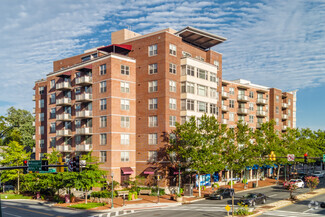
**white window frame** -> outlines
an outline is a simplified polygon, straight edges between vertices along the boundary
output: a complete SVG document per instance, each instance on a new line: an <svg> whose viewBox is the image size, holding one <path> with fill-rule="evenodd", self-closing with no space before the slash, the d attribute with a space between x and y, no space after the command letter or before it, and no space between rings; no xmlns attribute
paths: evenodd
<svg viewBox="0 0 325 217"><path fill-rule="evenodd" d="M174 110L178 109L177 108L177 102L175 98L169 98L169 109Z"/></svg>
<svg viewBox="0 0 325 217"><path fill-rule="evenodd" d="M121 74L124 75L128 75L126 76L130 75L130 67L127 65L123 65L122 63L121 68Z"/></svg>
<svg viewBox="0 0 325 217"><path fill-rule="evenodd" d="M107 90L107 82L105 81L101 81L100 84L100 93L105 93Z"/></svg>
<svg viewBox="0 0 325 217"><path fill-rule="evenodd" d="M157 145L158 143L158 134L156 133L151 133L153 134L148 134L148 144L151 145Z"/></svg>
<svg viewBox="0 0 325 217"><path fill-rule="evenodd" d="M105 133L101 133L100 136L100 145L107 145L107 134Z"/></svg>
<svg viewBox="0 0 325 217"><path fill-rule="evenodd" d="M120 85L122 94L123 93L129 93L130 91L130 83L128 82L121 82Z"/></svg>
<svg viewBox="0 0 325 217"><path fill-rule="evenodd" d="M148 46L148 54L149 58L151 56L156 56L158 52L157 51L157 44L152 45Z"/></svg>
<svg viewBox="0 0 325 217"><path fill-rule="evenodd" d="M149 81L148 84L148 92L150 93L159 91L158 90L158 81L156 80L154 81Z"/></svg>
<svg viewBox="0 0 325 217"><path fill-rule="evenodd" d="M177 56L177 46L173 44L169 44L169 54L173 56Z"/></svg>
<svg viewBox="0 0 325 217"><path fill-rule="evenodd" d="M148 99L148 109L151 110L157 110L158 108L158 98L150 98L152 99Z"/></svg>
<svg viewBox="0 0 325 217"><path fill-rule="evenodd" d="M126 116L121 116L121 128L130 128L130 117Z"/></svg>
<svg viewBox="0 0 325 217"><path fill-rule="evenodd" d="M103 64L99 66L100 75L105 75L107 71L106 64Z"/></svg>
<svg viewBox="0 0 325 217"><path fill-rule="evenodd" d="M176 86L176 82L172 80L169 80L169 91L172 92L176 92L177 87Z"/></svg>
<svg viewBox="0 0 325 217"><path fill-rule="evenodd" d="M126 99L121 99L120 103L121 107L121 110L125 110L126 111L130 110L130 100Z"/></svg>
<svg viewBox="0 0 325 217"><path fill-rule="evenodd" d="M158 117L156 116L149 116L148 119L148 127L158 127Z"/></svg>
<svg viewBox="0 0 325 217"><path fill-rule="evenodd" d="M130 143L130 134L122 134L124 133L120 134L120 137L121 145L129 145Z"/></svg>
<svg viewBox="0 0 325 217"><path fill-rule="evenodd" d="M177 65L172 63L169 63L169 73L173 74L177 74Z"/></svg>
<svg viewBox="0 0 325 217"><path fill-rule="evenodd" d="M169 126L172 127L176 127L176 116L169 116Z"/></svg>

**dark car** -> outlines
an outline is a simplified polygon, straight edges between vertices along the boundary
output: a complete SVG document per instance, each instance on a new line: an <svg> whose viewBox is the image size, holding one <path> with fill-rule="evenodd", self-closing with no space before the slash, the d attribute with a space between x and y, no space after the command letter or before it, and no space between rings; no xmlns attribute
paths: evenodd
<svg viewBox="0 0 325 217"><path fill-rule="evenodd" d="M209 198L212 199L218 199L222 200L223 198L232 197L233 194L234 196L234 189L226 188L219 188L218 190L209 195Z"/></svg>
<svg viewBox="0 0 325 217"><path fill-rule="evenodd" d="M253 206L255 206L257 204L265 204L266 202L266 195L259 193L251 193L247 194L241 198L239 202L244 205Z"/></svg>

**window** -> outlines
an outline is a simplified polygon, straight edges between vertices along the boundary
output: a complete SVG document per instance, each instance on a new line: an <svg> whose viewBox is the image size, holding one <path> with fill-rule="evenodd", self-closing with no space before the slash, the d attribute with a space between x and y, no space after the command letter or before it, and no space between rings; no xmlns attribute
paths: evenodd
<svg viewBox="0 0 325 217"><path fill-rule="evenodd" d="M187 64L186 69L186 74L192 76L194 76L194 67L192 66L188 66Z"/></svg>
<svg viewBox="0 0 325 217"><path fill-rule="evenodd" d="M279 124L279 118L276 118L275 120L276 122L277 127Z"/></svg>
<svg viewBox="0 0 325 217"><path fill-rule="evenodd" d="M107 143L107 135L105 132L104 134L100 134L100 145L106 145Z"/></svg>
<svg viewBox="0 0 325 217"><path fill-rule="evenodd" d="M75 94L80 94L81 92L81 87L80 89L79 87L75 89Z"/></svg>
<svg viewBox="0 0 325 217"><path fill-rule="evenodd" d="M44 87L39 87L39 93L40 95L44 94ZM55 80L53 80L54 82L54 87L55 85Z"/></svg>
<svg viewBox="0 0 325 217"><path fill-rule="evenodd" d="M259 99L263 99L263 94L262 93L258 93L257 98Z"/></svg>
<svg viewBox="0 0 325 217"><path fill-rule="evenodd" d="M50 147L52 148L56 146L56 138L55 137L51 137L50 140Z"/></svg>
<svg viewBox="0 0 325 217"><path fill-rule="evenodd" d="M249 109L250 111L254 111L254 104L253 103L249 103Z"/></svg>
<svg viewBox="0 0 325 217"><path fill-rule="evenodd" d="M39 140L40 148L44 148L44 140L42 139L43 140Z"/></svg>
<svg viewBox="0 0 325 217"><path fill-rule="evenodd" d="M121 134L121 145L129 145L130 143L130 135L128 134Z"/></svg>
<svg viewBox="0 0 325 217"><path fill-rule="evenodd" d="M254 93L255 92L251 91L249 93L249 98L254 98Z"/></svg>
<svg viewBox="0 0 325 217"><path fill-rule="evenodd" d="M107 108L107 103L106 99L101 99L100 102L100 109L102 110L106 110Z"/></svg>
<svg viewBox="0 0 325 217"><path fill-rule="evenodd" d="M105 151L100 151L100 162L101 162L103 163L107 161L107 152Z"/></svg>
<svg viewBox="0 0 325 217"><path fill-rule="evenodd" d="M245 119L245 116L241 115L238 115L238 121L243 121L244 123Z"/></svg>
<svg viewBox="0 0 325 217"><path fill-rule="evenodd" d="M56 124L55 123L51 123L50 126L50 133L55 133L56 131Z"/></svg>
<svg viewBox="0 0 325 217"><path fill-rule="evenodd" d="M175 127L176 125L176 116L169 116L169 126L171 127Z"/></svg>
<svg viewBox="0 0 325 217"><path fill-rule="evenodd" d="M53 92L50 96L50 104L54 104L56 103L55 99L56 101L55 97L56 99L56 94L54 93Z"/></svg>
<svg viewBox="0 0 325 217"><path fill-rule="evenodd" d="M151 99L147 100L149 101L148 105L149 103L149 110L156 110L158 106L157 103L158 105L158 99L156 98Z"/></svg>
<svg viewBox="0 0 325 217"><path fill-rule="evenodd" d="M214 99L217 99L217 94L218 96L217 89L214 88L210 88L210 97Z"/></svg>
<svg viewBox="0 0 325 217"><path fill-rule="evenodd" d="M176 103L176 99L174 98L169 98L169 108L172 110L176 110L176 106L177 108Z"/></svg>
<svg viewBox="0 0 325 217"><path fill-rule="evenodd" d="M182 56L185 57L191 57L192 55L190 53L183 51L182 52Z"/></svg>
<svg viewBox="0 0 325 217"><path fill-rule="evenodd" d="M150 64L149 67L149 74L156 74L157 72L157 64L156 63L154 64Z"/></svg>
<svg viewBox="0 0 325 217"><path fill-rule="evenodd" d="M198 102L198 110L196 111L201 112L207 113L208 112L207 107L207 103L206 102L202 102L198 101L197 104Z"/></svg>
<svg viewBox="0 0 325 217"><path fill-rule="evenodd" d="M157 151L149 151L148 154L148 161L152 162L156 162L157 160Z"/></svg>
<svg viewBox="0 0 325 217"><path fill-rule="evenodd" d="M106 64L102 64L104 65L100 65L100 75L105 75L106 73Z"/></svg>
<svg viewBox="0 0 325 217"><path fill-rule="evenodd" d="M215 60L214 61L214 65L217 66L217 70L219 70L219 61Z"/></svg>
<svg viewBox="0 0 325 217"><path fill-rule="evenodd" d="M75 109L76 111L80 111L81 109L81 104L79 103L75 105Z"/></svg>
<svg viewBox="0 0 325 217"><path fill-rule="evenodd" d="M170 55L176 56L176 53L177 49L176 45L170 44L169 45L169 51Z"/></svg>
<svg viewBox="0 0 325 217"><path fill-rule="evenodd" d="M200 69L197 69L197 77L203 79L208 80L208 72L204 70Z"/></svg>
<svg viewBox="0 0 325 217"><path fill-rule="evenodd" d="M50 81L50 89L55 88L55 80L54 79ZM44 88L44 87L43 86L43 88Z"/></svg>
<svg viewBox="0 0 325 217"><path fill-rule="evenodd" d="M91 59L91 56L90 55L86 55L88 56L81 57L82 62L86 61Z"/></svg>
<svg viewBox="0 0 325 217"><path fill-rule="evenodd" d="M230 95L234 95L234 88L232 87L229 88L229 93Z"/></svg>
<svg viewBox="0 0 325 217"><path fill-rule="evenodd" d="M39 102L39 108L44 108L44 99L40 99Z"/></svg>
<svg viewBox="0 0 325 217"><path fill-rule="evenodd" d="M216 73L212 73L211 71L210 76L210 81L213 82L217 82L217 74Z"/></svg>
<svg viewBox="0 0 325 217"><path fill-rule="evenodd" d="M172 74L176 74L176 64L170 63L169 66L169 72Z"/></svg>
<svg viewBox="0 0 325 217"><path fill-rule="evenodd" d="M276 111L277 115L279 112L279 108L280 107L276 106Z"/></svg>
<svg viewBox="0 0 325 217"><path fill-rule="evenodd" d="M291 105L291 99L288 99L288 105Z"/></svg>
<svg viewBox="0 0 325 217"><path fill-rule="evenodd" d="M40 122L44 121L44 113L39 113L39 120Z"/></svg>
<svg viewBox="0 0 325 217"><path fill-rule="evenodd" d="M40 126L39 129L40 135L43 135L44 133L44 126Z"/></svg>
<svg viewBox="0 0 325 217"><path fill-rule="evenodd" d="M130 108L130 101L126 99L121 99L121 110L129 110Z"/></svg>
<svg viewBox="0 0 325 217"><path fill-rule="evenodd" d="M197 94L201 96L207 96L207 87L201 85L197 85Z"/></svg>
<svg viewBox="0 0 325 217"><path fill-rule="evenodd" d="M124 128L129 128L130 126L130 117L124 116L122 116L121 119L121 127Z"/></svg>
<svg viewBox="0 0 325 217"><path fill-rule="evenodd" d="M276 102L279 102L279 97L280 96L276 95Z"/></svg>
<svg viewBox="0 0 325 217"><path fill-rule="evenodd" d="M291 115L291 110L289 108L287 111L288 116L290 117Z"/></svg>
<svg viewBox="0 0 325 217"><path fill-rule="evenodd" d="M229 100L229 108L234 108L235 106L235 101L233 100Z"/></svg>
<svg viewBox="0 0 325 217"><path fill-rule="evenodd" d="M80 144L81 142L81 136L80 135L76 135L75 138L75 144Z"/></svg>
<svg viewBox="0 0 325 217"><path fill-rule="evenodd" d="M171 80L169 82L169 91L172 92L176 92L176 82Z"/></svg>
<svg viewBox="0 0 325 217"><path fill-rule="evenodd" d="M289 119L288 121L287 124L288 122L288 127L291 128L291 121Z"/></svg>
<svg viewBox="0 0 325 217"><path fill-rule="evenodd" d="M229 113L229 121L234 121L234 113Z"/></svg>
<svg viewBox="0 0 325 217"><path fill-rule="evenodd" d="M218 115L218 109L216 104L210 104L210 113L216 115Z"/></svg>
<svg viewBox="0 0 325 217"><path fill-rule="evenodd" d="M129 67L130 66L125 65L121 65L121 74L124 75L129 75L130 72Z"/></svg>
<svg viewBox="0 0 325 217"><path fill-rule="evenodd" d="M101 83L100 81L100 93L103 93L107 91L107 86L106 81L102 81Z"/></svg>
<svg viewBox="0 0 325 217"><path fill-rule="evenodd" d="M157 133L152 133L154 134L148 134L148 144L151 145L157 145L158 141Z"/></svg>
<svg viewBox="0 0 325 217"><path fill-rule="evenodd" d="M148 50L149 56L153 56L157 55L157 44L153 45L152 45L148 47Z"/></svg>
<svg viewBox="0 0 325 217"><path fill-rule="evenodd" d="M194 89L195 91L195 84L193 83L186 82L182 82L182 86L181 89L182 93L189 93L193 94L195 93Z"/></svg>
<svg viewBox="0 0 325 217"><path fill-rule="evenodd" d="M130 84L127 82L121 82L121 92L124 93L129 93L130 91Z"/></svg>
<svg viewBox="0 0 325 217"><path fill-rule="evenodd" d="M158 91L157 82L158 81L150 81L152 82L148 82L149 93L150 92L157 92Z"/></svg>
<svg viewBox="0 0 325 217"><path fill-rule="evenodd" d="M149 125L148 123L149 127L157 127L158 125L158 120L157 116L149 116Z"/></svg>
<svg viewBox="0 0 325 217"><path fill-rule="evenodd" d="M100 126L101 128L106 127L107 127L107 116L101 116L100 119Z"/></svg>
<svg viewBox="0 0 325 217"><path fill-rule="evenodd" d="M127 151L122 151L121 154L121 162L129 162L129 152Z"/></svg>
<svg viewBox="0 0 325 217"><path fill-rule="evenodd" d="M181 108L183 110L187 110L194 111L194 100L186 99L185 99L181 101L181 105L182 103Z"/></svg>
<svg viewBox="0 0 325 217"><path fill-rule="evenodd" d="M249 115L249 123L254 123L254 116L253 115Z"/></svg>
<svg viewBox="0 0 325 217"><path fill-rule="evenodd" d="M50 113L50 117L51 119L56 118L56 108L51 108Z"/></svg>

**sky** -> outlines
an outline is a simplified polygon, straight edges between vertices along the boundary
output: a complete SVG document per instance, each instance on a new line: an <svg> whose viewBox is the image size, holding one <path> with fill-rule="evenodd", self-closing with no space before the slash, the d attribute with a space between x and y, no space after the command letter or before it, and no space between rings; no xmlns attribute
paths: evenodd
<svg viewBox="0 0 325 217"><path fill-rule="evenodd" d="M228 38L225 42L212 48L214 50L223 54L223 78L229 80L242 78L261 85L278 88L284 91L298 90L297 95L297 127L325 130L325 0L267 0L227 1L211 0L207 1L157 0L128 0L124 1L114 0L24 0L0 0L0 67L0 85L1 89L0 100L0 115L5 115L7 110L10 106L30 110L35 106L32 100L34 82L39 79L45 78L47 73L52 72L52 61L65 58L82 53L87 49L110 44L111 32L126 28L141 34L148 33L170 27L176 30L191 26Z"/></svg>

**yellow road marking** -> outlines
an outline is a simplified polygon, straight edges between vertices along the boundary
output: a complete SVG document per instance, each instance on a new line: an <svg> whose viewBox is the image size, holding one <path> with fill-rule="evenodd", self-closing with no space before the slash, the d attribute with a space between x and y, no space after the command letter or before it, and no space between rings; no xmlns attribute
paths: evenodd
<svg viewBox="0 0 325 217"><path fill-rule="evenodd" d="M50 216L55 216L52 214L45 213L43 212L35 211L23 208L16 207L5 205L8 207L15 208L13 209L18 209L26 211L40 214Z"/></svg>

